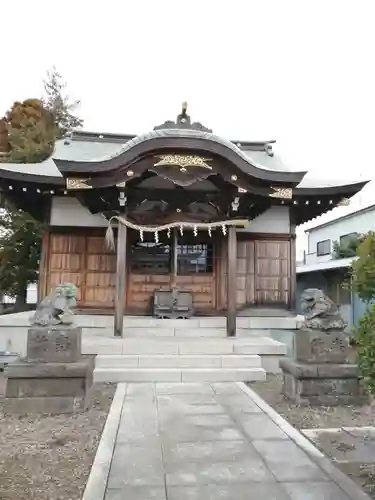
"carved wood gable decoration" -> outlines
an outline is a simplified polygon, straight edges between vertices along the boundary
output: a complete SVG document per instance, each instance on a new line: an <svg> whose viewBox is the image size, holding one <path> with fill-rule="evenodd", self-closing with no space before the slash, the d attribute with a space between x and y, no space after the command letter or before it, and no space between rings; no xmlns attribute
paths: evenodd
<svg viewBox="0 0 375 500"><path fill-rule="evenodd" d="M269 195L269 197L283 199L287 200L291 200L293 196L293 192L292 188L276 187L271 187L272 191Z"/></svg>
<svg viewBox="0 0 375 500"><path fill-rule="evenodd" d="M170 154L155 156L156 161L150 170L163 177L171 181L175 184L182 187L187 186L199 181L204 180L213 173L212 166L208 164L213 160L196 155Z"/></svg>
<svg viewBox="0 0 375 500"><path fill-rule="evenodd" d="M81 178L67 178L66 181L66 186L67 190L83 190L90 189L93 187L90 183L90 179L86 178L85 179Z"/></svg>

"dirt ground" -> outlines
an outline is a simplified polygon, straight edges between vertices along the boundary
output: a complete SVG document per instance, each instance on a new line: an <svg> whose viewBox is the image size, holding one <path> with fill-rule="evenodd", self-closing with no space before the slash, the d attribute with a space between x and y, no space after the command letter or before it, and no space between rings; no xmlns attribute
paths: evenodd
<svg viewBox="0 0 375 500"><path fill-rule="evenodd" d="M115 390L115 385L109 384L99 384L94 387L92 409L85 413L74 415L64 415L20 418L4 416L0 412L0 500L79 500L83 493Z"/></svg>

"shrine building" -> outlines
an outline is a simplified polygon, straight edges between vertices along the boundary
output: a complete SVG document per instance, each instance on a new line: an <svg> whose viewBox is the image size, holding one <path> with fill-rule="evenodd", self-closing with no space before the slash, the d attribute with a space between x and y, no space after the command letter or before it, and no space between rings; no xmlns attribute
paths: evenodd
<svg viewBox="0 0 375 500"><path fill-rule="evenodd" d="M53 157L39 164L18 164L0 163L0 188L19 207L45 223L39 278L39 300L60 283L72 282L78 287L78 307L86 313L115 314L115 335L120 335L127 315L146 315L155 313L155 299L161 308L157 313L162 317L163 307L173 309L180 294L186 294L184 314L227 316L227 334L236 335L236 314L249 308L276 307L294 311L296 287L295 228L343 203L362 189L366 182L348 184L313 182L304 170L290 171L273 151L273 141L235 141L220 137L199 123L192 123L185 105L175 121L168 121L141 136L75 131L71 137L57 142ZM171 294L169 307L167 302L156 298L159 291ZM174 317L180 317L177 306Z"/></svg>

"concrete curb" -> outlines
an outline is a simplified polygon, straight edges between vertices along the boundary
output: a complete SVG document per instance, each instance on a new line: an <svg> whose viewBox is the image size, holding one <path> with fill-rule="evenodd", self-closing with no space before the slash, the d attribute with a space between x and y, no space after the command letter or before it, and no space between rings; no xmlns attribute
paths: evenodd
<svg viewBox="0 0 375 500"><path fill-rule="evenodd" d="M83 500L103 500L105 496L108 477L112 460L119 425L121 416L121 412L125 398L126 390L126 383L119 383L117 387L104 428L90 473L82 499Z"/></svg>
<svg viewBox="0 0 375 500"><path fill-rule="evenodd" d="M304 436L270 406L255 392L243 382L236 382L242 391L247 394L262 411L270 417L272 421L310 457L331 479L351 500L370 500L370 497L361 489L346 475L342 472L321 452Z"/></svg>

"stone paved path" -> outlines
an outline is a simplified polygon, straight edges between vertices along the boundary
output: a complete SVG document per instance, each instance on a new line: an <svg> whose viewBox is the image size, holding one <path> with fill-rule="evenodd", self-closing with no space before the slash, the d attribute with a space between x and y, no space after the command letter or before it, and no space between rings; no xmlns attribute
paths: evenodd
<svg viewBox="0 0 375 500"><path fill-rule="evenodd" d="M116 442L108 479L105 500L332 500L349 500L348 496L310 459L308 455L273 422L238 385L217 383L213 384L127 384Z"/></svg>

